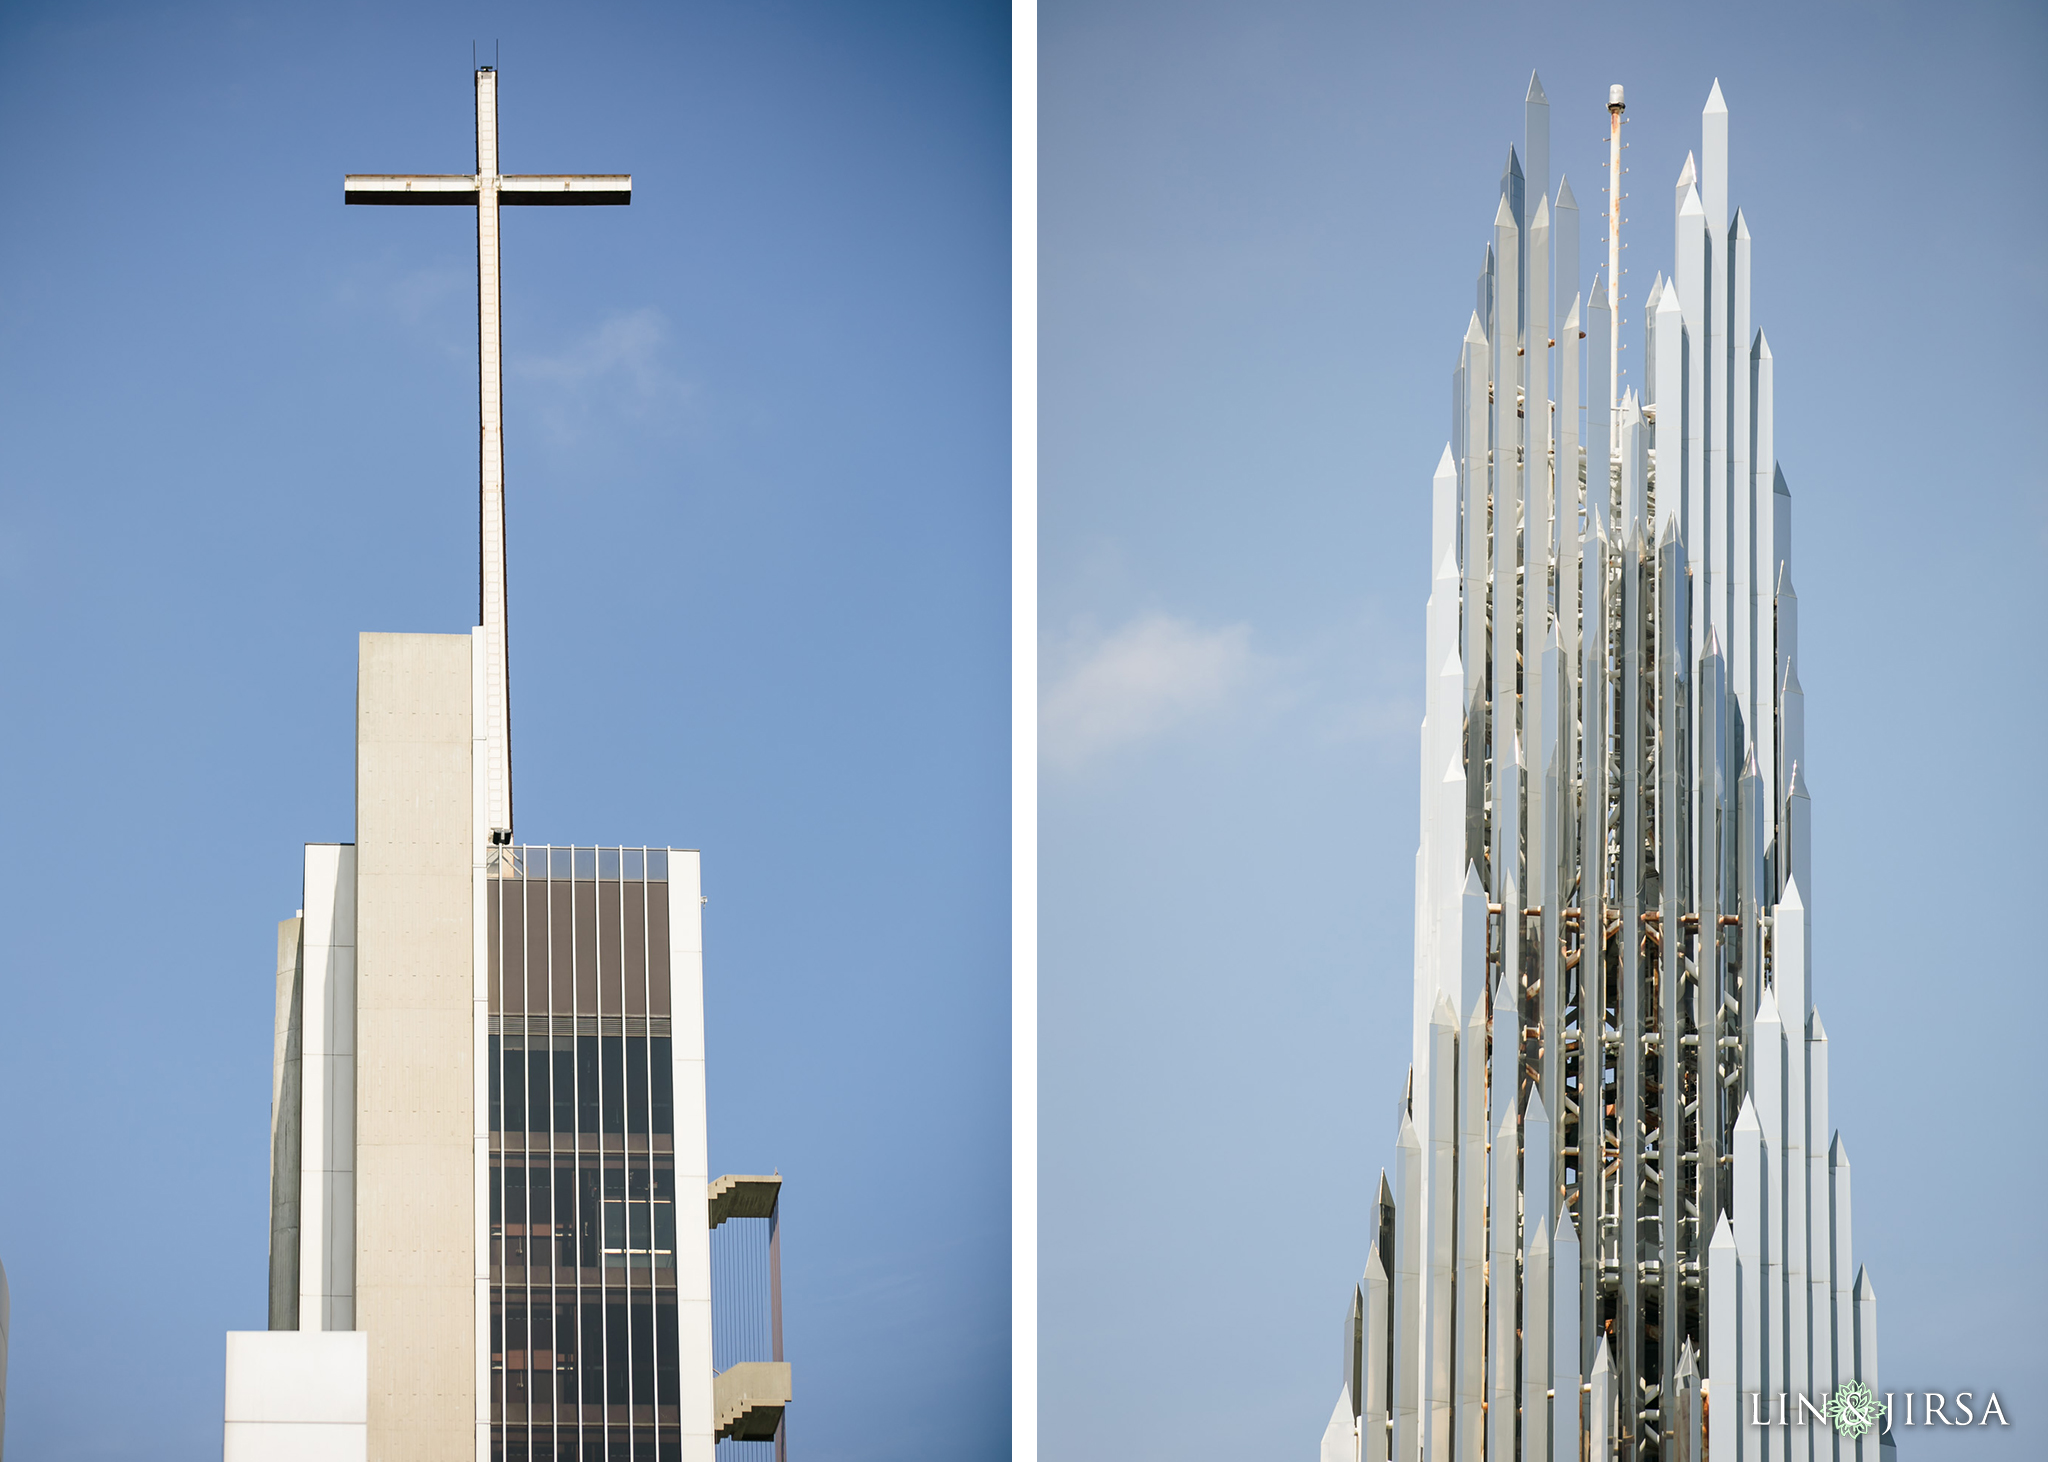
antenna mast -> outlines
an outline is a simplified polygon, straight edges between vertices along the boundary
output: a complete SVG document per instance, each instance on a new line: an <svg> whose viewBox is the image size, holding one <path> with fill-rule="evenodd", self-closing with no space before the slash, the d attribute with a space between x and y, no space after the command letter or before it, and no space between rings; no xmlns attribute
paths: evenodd
<svg viewBox="0 0 2048 1462"><path fill-rule="evenodd" d="M1610 413L1618 413L1619 402L1621 294L1619 288L1621 243L1619 237L1621 221L1621 132L1626 104L1623 85L1614 83L1610 88L1610 131L1608 229L1608 281L1612 304L1610 315ZM1619 432L1611 433L1612 441L1619 442Z"/></svg>

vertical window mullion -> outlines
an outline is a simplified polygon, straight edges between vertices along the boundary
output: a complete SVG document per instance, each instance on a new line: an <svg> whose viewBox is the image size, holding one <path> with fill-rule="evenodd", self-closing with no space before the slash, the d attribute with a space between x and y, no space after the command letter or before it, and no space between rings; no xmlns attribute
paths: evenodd
<svg viewBox="0 0 2048 1462"><path fill-rule="evenodd" d="M559 1456L562 1366L559 1299L559 1270L560 1244L557 1218L559 1213L556 1118L560 1105L557 1090L561 1070L557 1057L558 1026L554 1004L554 982L548 961L542 961L546 990L547 1063L549 1078L547 1110L547 1161L549 1177L548 1214L549 1275L547 1300L550 1341L548 1451L550 1462ZM532 991L532 962L529 939L526 955L528 990ZM533 1456L530 1434L529 1457Z"/></svg>
<svg viewBox="0 0 2048 1462"><path fill-rule="evenodd" d="M521 1123L522 1146L523 1230L521 1294L524 1314L525 1347L523 1352L525 1375L525 1403L517 1430L529 1458L531 1445L535 1367L534 1346L535 1333L532 1297L532 1277L534 1233L532 1164L534 1083L533 1038L531 987L528 977L528 962L522 948L520 983L521 1060L524 1067L524 1110Z"/></svg>
<svg viewBox="0 0 2048 1462"><path fill-rule="evenodd" d="M658 1457L661 1435L660 1412L660 1331L659 1272L655 1265L657 1234L655 1219L656 1184L655 1179L656 1150L653 1111L654 1076L653 1019L645 849L640 856L639 930L633 931L639 942L642 986L643 1032L647 1076L644 1082L647 1177L646 1253L649 1354L648 1358L650 1434ZM624 852L621 848L621 910L624 918ZM622 963L625 945L622 936L621 949Z"/></svg>
<svg viewBox="0 0 2048 1462"><path fill-rule="evenodd" d="M584 1223L581 1198L584 1162L581 1145L581 1044L582 1014L573 956L573 879L571 885L572 930L569 945L571 960L567 975L571 1016L571 1082L573 1109L571 1116L571 1186L575 1217L572 1234L575 1257L574 1303L577 1364L574 1392L576 1431L580 1456L584 1437L584 1400L592 1358L590 1337L584 1333L583 1275ZM548 944L551 987L559 972L554 967L555 951L559 944L554 927L556 903L553 890L555 866L553 846L547 849L548 873ZM598 1362L600 1380L602 1363L600 1350Z"/></svg>
<svg viewBox="0 0 2048 1462"><path fill-rule="evenodd" d="M637 1376L633 1319L635 1243L632 1216L634 1205L634 1163L631 1144L630 1097L631 1039L625 994L624 923L624 883L622 867L616 880L617 917L607 921L614 925L613 956L616 962L620 994L618 1014L620 1033L620 1126L624 1263L622 1267L624 1328L626 1342L625 1381L628 1462L634 1458L640 1434L635 1419ZM599 894L594 905L603 919L603 861L601 851L594 850L593 859ZM603 961L603 942L598 943L601 968Z"/></svg>
<svg viewBox="0 0 2048 1462"><path fill-rule="evenodd" d="M606 1204L605 1179L608 1162L605 1138L604 1096L605 1084L604 993L602 963L595 937L590 948L594 965L594 1018L598 1097L596 1105L598 1259L599 1341L602 1364L599 1380L600 1427L605 1458L610 1458L612 1363L610 1340L611 1324L610 1266L606 1262L605 1211ZM578 850L573 844L569 851L571 942L572 963L580 959L581 945L580 913L576 897ZM592 870L593 920L597 914L594 856Z"/></svg>
<svg viewBox="0 0 2048 1462"><path fill-rule="evenodd" d="M499 1361L493 1377L494 1429L501 1438L509 1436L509 1409L506 1380L509 1369L509 1317L506 1313L504 1281L508 1251L505 1181L508 1113L508 1043L506 1036L505 962L503 958L503 896L501 887L493 901L499 910L499 967L494 971L500 1034L494 1054L487 1051L487 1059L495 1059L499 1094L497 1131L492 1134L491 1147L496 1158L488 1179L493 1187L498 1220L494 1247L496 1262L492 1285L497 1313L495 1332Z"/></svg>
<svg viewBox="0 0 2048 1462"><path fill-rule="evenodd" d="M534 1061L535 1025L530 941L522 940L520 979L522 987L522 1021L526 1031L527 1098L526 1139L526 1201L525 1290L527 1345L527 1395L526 1418L522 1431L528 1458L533 1456L534 1417L541 1374L537 1360L537 1331L533 1271L537 1249L534 1165L535 1134L534 1129L535 1065L540 1064L546 1068L546 1124L542 1129L550 1154L553 1089L551 1022L544 1012L539 1023L543 1028L541 1063ZM552 1237L552 1173L550 1169L548 1228ZM554 1338L551 1325L546 1336L550 1349L550 1379L552 1375Z"/></svg>

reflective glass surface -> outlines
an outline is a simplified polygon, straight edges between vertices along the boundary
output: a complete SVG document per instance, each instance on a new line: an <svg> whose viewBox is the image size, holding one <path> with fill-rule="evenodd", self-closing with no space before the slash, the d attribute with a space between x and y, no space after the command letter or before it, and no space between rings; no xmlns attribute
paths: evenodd
<svg viewBox="0 0 2048 1462"><path fill-rule="evenodd" d="M666 849L520 847L494 850L487 887L490 961L489 1044L492 1456L500 1462L576 1459L659 1462L679 1456L675 1270L675 1185Z"/></svg>

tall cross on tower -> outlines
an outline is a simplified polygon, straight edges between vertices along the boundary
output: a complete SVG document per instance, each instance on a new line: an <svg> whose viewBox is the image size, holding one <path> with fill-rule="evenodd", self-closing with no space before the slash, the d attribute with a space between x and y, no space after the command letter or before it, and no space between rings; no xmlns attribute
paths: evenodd
<svg viewBox="0 0 2048 1462"><path fill-rule="evenodd" d="M475 74L476 120L476 171L474 175L350 175L345 178L345 201L350 204L470 206L477 210L479 332L481 621L486 645L487 789L488 822L494 843L510 843L512 823L507 653L500 274L498 209L510 205L623 205L631 202L631 175L503 175L498 172L496 69L480 67Z"/></svg>

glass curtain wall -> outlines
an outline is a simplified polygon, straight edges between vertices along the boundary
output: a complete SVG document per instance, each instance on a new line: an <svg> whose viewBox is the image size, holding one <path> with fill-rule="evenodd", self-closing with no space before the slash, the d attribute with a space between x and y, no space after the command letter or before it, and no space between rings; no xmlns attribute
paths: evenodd
<svg viewBox="0 0 2048 1462"><path fill-rule="evenodd" d="M670 1005L669 910L666 849L535 847L493 849L488 878L492 1456L498 1462L601 1459L605 1462L663 1462L680 1457L675 1270L675 1184Z"/></svg>

